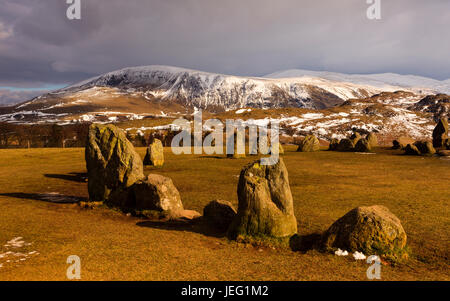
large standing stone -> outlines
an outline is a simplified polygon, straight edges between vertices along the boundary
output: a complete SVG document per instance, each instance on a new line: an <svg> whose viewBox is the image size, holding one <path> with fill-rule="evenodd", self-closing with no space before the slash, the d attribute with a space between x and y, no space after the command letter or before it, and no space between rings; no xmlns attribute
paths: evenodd
<svg viewBox="0 0 450 301"><path fill-rule="evenodd" d="M123 131L113 125L107 125L93 124L89 127L88 138L85 150L85 157L88 176L88 189L90 201L100 202L107 201L112 191L119 189L119 190L128 188L136 182L144 177L142 160L126 137Z"/></svg>
<svg viewBox="0 0 450 301"><path fill-rule="evenodd" d="M164 152L162 142L158 139L154 139L153 143L148 146L147 150L146 155L143 162L144 165L148 165L158 167L162 167L164 163Z"/></svg>
<svg viewBox="0 0 450 301"><path fill-rule="evenodd" d="M204 209L203 217L208 223L216 228L221 231L226 231L236 216L236 211L230 202L221 200L214 200L207 205Z"/></svg>
<svg viewBox="0 0 450 301"><path fill-rule="evenodd" d="M230 227L229 233L232 238L242 236L259 237L257 238L272 237L280 238L291 236L297 232L297 223L293 209L293 200L289 184L288 173L282 158L275 165L262 165L259 160L244 167L240 174L238 189L238 199L239 203L237 216Z"/></svg>
<svg viewBox="0 0 450 301"><path fill-rule="evenodd" d="M439 148L443 147L445 143L448 138L448 123L447 118L441 118L438 123L433 132L433 146L437 148Z"/></svg>
<svg viewBox="0 0 450 301"><path fill-rule="evenodd" d="M327 248L339 248L353 252L356 251L371 255L377 254L381 255L402 250L406 246L407 237L399 219L385 207L376 205L369 207L359 207L352 210L336 221L323 235L323 245Z"/></svg>
<svg viewBox="0 0 450 301"><path fill-rule="evenodd" d="M320 143L317 137L313 135L308 135L301 141L299 146L297 150L299 152L312 152L319 151L320 149Z"/></svg>

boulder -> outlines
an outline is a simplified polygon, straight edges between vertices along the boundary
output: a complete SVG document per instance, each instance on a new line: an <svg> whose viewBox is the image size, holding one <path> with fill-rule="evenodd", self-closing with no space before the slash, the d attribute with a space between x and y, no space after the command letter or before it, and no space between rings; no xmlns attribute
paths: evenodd
<svg viewBox="0 0 450 301"><path fill-rule="evenodd" d="M405 148L405 155L417 155L417 156L421 155L421 153L418 148L417 148L415 144L407 144Z"/></svg>
<svg viewBox="0 0 450 301"><path fill-rule="evenodd" d="M153 211L162 213L166 216L174 217L178 217L182 215L184 210L180 195L177 189L170 178L156 174L150 174L146 179L136 182L132 188L132 198L135 204L131 204L131 207L138 211Z"/></svg>
<svg viewBox="0 0 450 301"><path fill-rule="evenodd" d="M233 220L236 216L236 211L230 202L221 200L214 200L205 207L203 211L203 216L205 221L220 231L225 232L229 227Z"/></svg>
<svg viewBox="0 0 450 301"><path fill-rule="evenodd" d="M154 139L153 143L149 145L144 159L143 164L149 166L162 167L164 163L164 155L163 146L162 142L158 139Z"/></svg>
<svg viewBox="0 0 450 301"><path fill-rule="evenodd" d="M354 146L355 146L352 140L347 138L340 140L338 147L337 145L337 151L344 152L349 152L354 151Z"/></svg>
<svg viewBox="0 0 450 301"><path fill-rule="evenodd" d="M432 155L436 153L436 151L433 146L431 142L427 141L418 141L414 143L414 144L422 155Z"/></svg>
<svg viewBox="0 0 450 301"><path fill-rule="evenodd" d="M446 139L448 139L448 123L447 118L441 118L433 131L433 136L432 134L433 140L433 146L437 148L440 148L444 146Z"/></svg>
<svg viewBox="0 0 450 301"><path fill-rule="evenodd" d="M359 207L352 210L339 219L324 233L322 241L324 247L328 249L338 248L353 252L358 251L370 255L382 255L402 250L406 245L407 237L399 219L385 207L376 205L369 207Z"/></svg>
<svg viewBox="0 0 450 301"><path fill-rule="evenodd" d="M137 181L144 178L142 161L131 143L126 137L123 131L113 125L92 124L89 128L85 151L85 157L88 176L88 189L90 201L97 202L107 201L112 191L117 190L124 190L132 185Z"/></svg>
<svg viewBox="0 0 450 301"><path fill-rule="evenodd" d="M238 186L238 200L239 202L237 215L230 227L229 234L232 238L246 237L265 238L280 238L289 237L297 232L297 222L294 215L293 200L289 184L288 172L281 157L275 165L261 165L260 159L244 167L241 171Z"/></svg>
<svg viewBox="0 0 450 301"><path fill-rule="evenodd" d="M313 135L308 135L301 141L299 146L297 150L299 152L312 152L319 151L320 149L320 143L317 137Z"/></svg>
<svg viewBox="0 0 450 301"><path fill-rule="evenodd" d="M354 150L357 152L371 152L371 146L368 141L364 138L360 138L356 144Z"/></svg>
<svg viewBox="0 0 450 301"><path fill-rule="evenodd" d="M395 140L393 140L393 145L392 149L404 149L409 144L413 144L415 141L413 139L406 137L400 137Z"/></svg>
<svg viewBox="0 0 450 301"><path fill-rule="evenodd" d="M373 148L378 146L378 141L377 136L373 133L369 133L366 137L365 139L367 140L371 148Z"/></svg>
<svg viewBox="0 0 450 301"><path fill-rule="evenodd" d="M337 150L339 144L339 140L334 138L334 139L331 140L329 145L329 149L330 151L334 151Z"/></svg>

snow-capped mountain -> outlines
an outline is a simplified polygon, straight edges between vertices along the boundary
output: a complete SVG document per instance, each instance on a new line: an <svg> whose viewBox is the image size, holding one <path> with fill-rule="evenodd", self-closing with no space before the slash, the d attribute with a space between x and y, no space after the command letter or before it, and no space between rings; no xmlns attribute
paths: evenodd
<svg viewBox="0 0 450 301"><path fill-rule="evenodd" d="M333 81L344 82L348 82L361 85L366 85L376 87L382 89L386 87L396 86L402 88L419 92L434 93L443 93L450 94L450 79L442 81L420 76L410 75L402 75L393 73L371 74L346 74L333 72L319 71L313 71L298 69L291 69L272 73L265 76L267 78L285 79L290 78L315 77L321 78Z"/></svg>
<svg viewBox="0 0 450 301"><path fill-rule="evenodd" d="M272 78L231 76L166 66L144 66L123 69L104 74L54 92L33 101L33 103L45 100L47 98L61 97L98 87L116 88L125 93L139 93L148 100L176 101L184 106L208 109L216 108L227 109L235 109L245 107L266 108L289 107L302 107L319 109L339 104L351 98L357 98L366 97L384 91L395 91L400 87L385 85L381 87L323 78L315 76L305 76L298 78L286 78L280 79Z"/></svg>

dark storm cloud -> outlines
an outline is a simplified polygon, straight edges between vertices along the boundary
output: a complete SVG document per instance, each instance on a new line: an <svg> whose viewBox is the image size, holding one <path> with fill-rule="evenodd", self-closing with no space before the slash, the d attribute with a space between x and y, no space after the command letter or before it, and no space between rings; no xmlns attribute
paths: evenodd
<svg viewBox="0 0 450 301"><path fill-rule="evenodd" d="M82 21L67 21L65 0L0 0L0 86L31 86L36 87L47 84L70 83L97 74L128 66L159 64L173 65L208 71L240 75L262 75L279 70L297 68L354 73L392 72L428 76L440 79L450 78L450 0L382 0L382 19L376 22L366 19L366 0L163 0L82 0Z"/></svg>

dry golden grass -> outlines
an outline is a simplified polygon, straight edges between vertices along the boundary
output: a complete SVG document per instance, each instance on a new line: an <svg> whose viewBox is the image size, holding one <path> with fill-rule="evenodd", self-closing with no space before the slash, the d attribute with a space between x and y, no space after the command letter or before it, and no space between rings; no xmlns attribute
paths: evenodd
<svg viewBox="0 0 450 301"><path fill-rule="evenodd" d="M150 226L138 219L104 208L85 210L74 204L57 204L36 200L34 193L58 192L68 196L87 197L87 186L78 173L85 173L84 149L33 149L29 150L0 150L0 254L8 250L3 245L10 239L20 236L33 245L20 249L24 251L37 250L40 254L18 263L5 263L0 270L0 280L66 280L66 258L72 254L80 256L82 267L82 280L366 280L367 263L312 250L305 253L254 247L233 242L223 237L202 232L198 228ZM378 204L385 205L400 218L407 233L412 256L406 264L382 267L382 280L449 280L449 238L450 162L434 157L405 157L394 151L379 149L375 155L329 152L297 153L294 146L287 146L284 158L288 170L300 235L306 235L323 231L335 220L356 206ZM236 187L241 167L256 158L233 159L211 156L186 155L175 156L166 148L166 165L161 169L146 168L147 173L154 172L170 176L180 191L185 208L200 211L212 199L226 199L237 205ZM139 152L143 157L145 149L140 147Z"/></svg>

